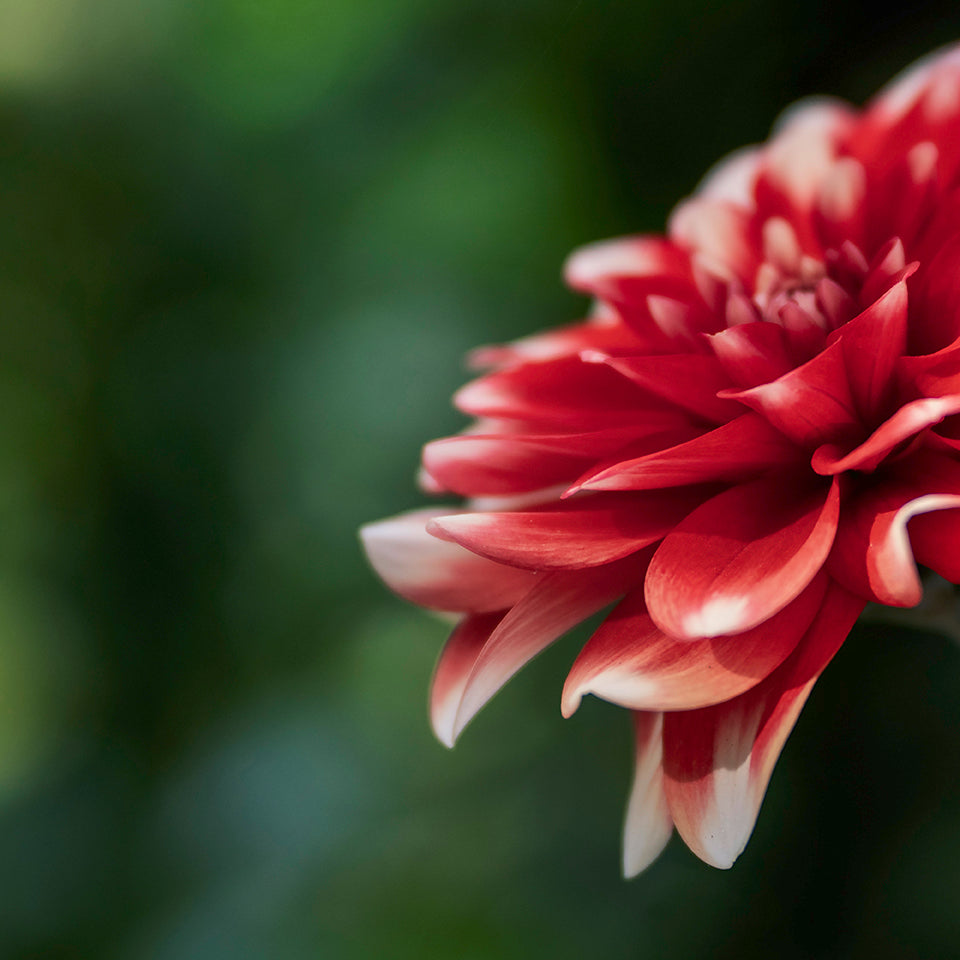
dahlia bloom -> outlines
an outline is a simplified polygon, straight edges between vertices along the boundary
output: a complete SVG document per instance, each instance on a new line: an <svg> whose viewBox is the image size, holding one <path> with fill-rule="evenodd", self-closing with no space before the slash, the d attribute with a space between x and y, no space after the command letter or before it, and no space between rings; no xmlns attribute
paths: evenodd
<svg viewBox="0 0 960 960"><path fill-rule="evenodd" d="M766 144L741 151L719 165L672 215L666 236L638 236L596 244L575 252L566 264L567 283L594 298L588 320L473 354L473 363L488 371L459 391L455 404L476 422L462 434L426 445L421 476L426 491L466 497L464 506L417 511L365 527L363 539L376 572L402 597L459 618L435 668L430 705L435 734L450 746L471 718L518 669L575 624L616 603L572 665L560 702L569 717L587 692L632 711L637 762L625 826L624 872L635 875L659 854L675 827L693 852L715 867L730 867L749 839L775 762L807 696L868 602L910 608L922 599L918 563L957 583L960 573L960 46L919 63L879 94L862 112L835 101L804 102L787 113Z"/></svg>

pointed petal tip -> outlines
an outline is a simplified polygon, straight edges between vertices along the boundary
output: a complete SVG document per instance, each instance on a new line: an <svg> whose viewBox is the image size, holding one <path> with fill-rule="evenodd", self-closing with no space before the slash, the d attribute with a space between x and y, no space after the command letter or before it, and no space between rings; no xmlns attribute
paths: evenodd
<svg viewBox="0 0 960 960"><path fill-rule="evenodd" d="M432 722L431 727L436 738L443 746L449 749L453 749L456 743L456 737L451 726L442 726Z"/></svg>
<svg viewBox="0 0 960 960"><path fill-rule="evenodd" d="M587 691L583 690L579 685L567 683L562 690L560 710L564 719L570 719L577 711L584 695Z"/></svg>
<svg viewBox="0 0 960 960"><path fill-rule="evenodd" d="M654 842L634 846L624 845L621 868L623 880L633 880L642 873L656 861L665 849L668 842L670 833L665 840L661 837L657 837Z"/></svg>

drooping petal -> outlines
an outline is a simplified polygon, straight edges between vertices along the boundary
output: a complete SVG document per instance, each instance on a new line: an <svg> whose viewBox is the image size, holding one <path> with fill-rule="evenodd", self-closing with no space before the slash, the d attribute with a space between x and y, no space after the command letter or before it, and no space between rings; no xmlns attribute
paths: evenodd
<svg viewBox="0 0 960 960"><path fill-rule="evenodd" d="M435 518L428 523L428 531L443 539L453 541L480 555L506 564L538 570L579 568L609 563L660 540L699 503L699 498L687 491L657 491L641 498L629 495L607 494L566 501L536 510L493 513L471 512Z"/></svg>
<svg viewBox="0 0 960 960"><path fill-rule="evenodd" d="M476 555L456 544L439 540L426 532L426 522L437 516L448 514L450 509L415 510L362 527L360 533L368 558L375 571L393 591L415 604L436 610L475 613L502 610L512 605L527 593L535 581L535 575L528 571L506 566Z"/></svg>
<svg viewBox="0 0 960 960"><path fill-rule="evenodd" d="M623 870L625 878L629 879L640 873L656 859L669 841L673 831L673 823L669 812L663 787L662 756L662 739L663 715L658 713L634 712L633 717L635 743L634 772L624 824L623 847Z"/></svg>
<svg viewBox="0 0 960 960"><path fill-rule="evenodd" d="M668 535L657 550L646 578L646 601L652 618L665 633L688 639L742 633L781 610L809 584L828 555L836 529L839 510L839 489L835 480L830 486L790 474L773 474L723 492L693 512Z"/></svg>
<svg viewBox="0 0 960 960"><path fill-rule="evenodd" d="M574 626L623 595L641 579L651 553L650 549L611 564L574 571L556 571L539 575L534 586L506 615L483 646L463 686L460 701L451 726L441 732L443 742L454 742L468 723L499 689L524 665Z"/></svg>
<svg viewBox="0 0 960 960"><path fill-rule="evenodd" d="M435 667L431 683L429 708L432 729L439 740L449 747L453 746L451 734L466 682L480 652L494 630L503 618L505 610L494 613L480 614L466 617L460 622L446 642Z"/></svg>
<svg viewBox="0 0 960 960"><path fill-rule="evenodd" d="M742 481L797 459L799 451L785 436L757 414L747 413L732 421L686 442L637 458L626 460L586 475L577 482L574 489L595 490L644 490L719 481Z"/></svg>
<svg viewBox="0 0 960 960"><path fill-rule="evenodd" d="M667 713L664 723L664 786L671 814L681 836L694 853L709 864L724 869L729 868L744 849L753 827L776 760L818 676L844 641L865 603L835 584L830 584L818 615L793 654L765 680L737 698L705 709Z"/></svg>
<svg viewBox="0 0 960 960"><path fill-rule="evenodd" d="M629 709L667 711L695 709L729 700L760 682L790 655L812 622L824 596L826 577L820 574L791 604L753 629L737 635L680 642L659 630L647 614L641 590L632 591L616 608L581 651L568 676L562 696L562 713L570 717L588 692Z"/></svg>

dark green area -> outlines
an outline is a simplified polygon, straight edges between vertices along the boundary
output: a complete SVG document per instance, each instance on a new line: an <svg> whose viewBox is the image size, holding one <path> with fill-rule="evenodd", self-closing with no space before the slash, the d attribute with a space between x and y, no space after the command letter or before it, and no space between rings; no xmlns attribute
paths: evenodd
<svg viewBox="0 0 960 960"><path fill-rule="evenodd" d="M764 137L777 113L800 96L828 92L861 101L898 69L960 33L956 4L865 6L837 0L675 0L33 0L0 8L0 645L0 957L140 960L603 958L921 958L958 956L960 932L960 649L946 638L872 626L858 629L814 694L778 768L752 844L730 874L705 868L678 842L637 882L619 880L619 822L630 773L626 715L591 699L571 722L559 719L559 688L578 641L569 637L512 683L449 753L433 741L424 718L427 683L445 626L388 595L367 570L356 545L357 525L421 503L413 483L419 445L462 425L447 399L465 377L461 356L470 347L576 318L584 305L557 281L562 257L577 244L616 233L660 229L670 209L725 152Z"/></svg>

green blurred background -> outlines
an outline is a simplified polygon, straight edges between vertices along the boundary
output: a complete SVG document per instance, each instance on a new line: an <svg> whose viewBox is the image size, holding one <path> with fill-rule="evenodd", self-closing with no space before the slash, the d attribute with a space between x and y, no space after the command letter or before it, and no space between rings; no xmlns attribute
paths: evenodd
<svg viewBox="0 0 960 960"><path fill-rule="evenodd" d="M358 524L422 503L413 483L419 445L462 426L447 399L464 378L465 349L578 317L585 305L559 285L559 263L572 246L607 235L660 228L670 208L724 152L764 137L777 112L798 97L823 91L861 101L911 59L960 35L960 11L952 1L908 8L832 0L511 0L1 0L0 5L0 508L0 957L151 960L437 958L956 957L960 946L960 648L942 635L862 626L818 687L779 766L751 846L729 874L702 866L677 840L646 874L630 884L619 879L619 822L630 777L626 715L591 699L571 722L559 719L559 688L581 637L569 637L514 681L448 753L433 740L426 723L426 686L445 626L387 594L366 568L355 541Z"/></svg>

